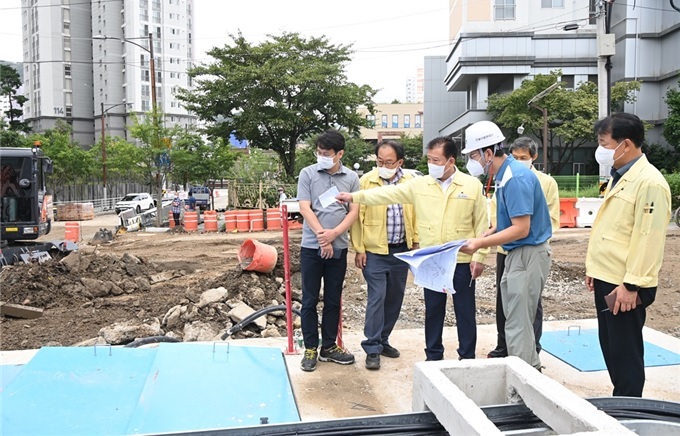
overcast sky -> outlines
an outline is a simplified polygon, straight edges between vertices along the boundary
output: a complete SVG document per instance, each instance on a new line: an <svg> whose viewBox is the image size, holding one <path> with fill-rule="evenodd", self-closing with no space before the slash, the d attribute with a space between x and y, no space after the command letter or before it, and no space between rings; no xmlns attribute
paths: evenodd
<svg viewBox="0 0 680 436"><path fill-rule="evenodd" d="M231 40L227 36L240 30L249 41L261 41L269 34L279 34L284 31L298 32L306 36L325 36L334 44L352 45L355 52L352 62L347 66L349 80L359 84L366 84L381 90L376 97L377 102L388 102L394 99L405 100L405 82L422 64L425 55L446 55L448 46L448 0L345 0L341 2L318 0L194 0L196 61L209 61L206 51L215 46L220 46ZM20 0L0 0L0 60L22 61L22 52ZM85 0L71 0L71 4Z"/></svg>

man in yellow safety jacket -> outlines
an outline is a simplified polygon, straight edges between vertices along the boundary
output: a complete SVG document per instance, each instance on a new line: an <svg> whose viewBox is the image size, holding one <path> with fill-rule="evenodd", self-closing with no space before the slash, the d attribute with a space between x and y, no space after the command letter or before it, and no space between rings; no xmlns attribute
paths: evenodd
<svg viewBox="0 0 680 436"><path fill-rule="evenodd" d="M486 201L482 185L479 180L457 170L455 163L457 148L452 138L439 137L429 142L427 151L429 176L416 178L407 183L350 193L342 192L336 197L343 202L354 202L371 206L398 203L414 205L416 214L416 227L421 247L428 247L452 241L476 237L488 229L489 225ZM459 343L458 353L459 359L470 359L475 357L476 338L475 279L482 274L484 267L483 261L488 253L488 247L472 255L459 252L452 286L456 290L453 299ZM425 318L426 360L442 360L444 356L442 337L446 307L447 294L438 290L424 289Z"/></svg>
<svg viewBox="0 0 680 436"><path fill-rule="evenodd" d="M671 208L670 188L663 176L647 159L641 150L644 139L644 124L636 115L617 113L598 121L595 125L599 145L595 155L598 164L611 168L612 177L605 192L604 200L593 223L586 259L586 288L593 293L597 312L599 341L612 384L614 396L641 397L645 381L643 331L647 308L655 299L658 283L658 275L662 264L667 227L670 220ZM605 299L612 298L610 306Z"/></svg>

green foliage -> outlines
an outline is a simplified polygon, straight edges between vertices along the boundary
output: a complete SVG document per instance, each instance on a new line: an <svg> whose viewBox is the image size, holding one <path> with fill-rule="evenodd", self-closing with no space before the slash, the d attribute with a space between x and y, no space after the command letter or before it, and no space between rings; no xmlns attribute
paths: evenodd
<svg viewBox="0 0 680 436"><path fill-rule="evenodd" d="M143 160L143 150L119 137L106 137L106 153L107 183L111 181L127 182L132 181L143 182L145 175L145 169L142 164ZM95 175L103 179L103 169L102 144L100 140L88 151L94 161L95 167Z"/></svg>
<svg viewBox="0 0 680 436"><path fill-rule="evenodd" d="M662 172L671 173L680 170L680 153L657 144L651 144L649 145L643 145L642 149L650 163Z"/></svg>
<svg viewBox="0 0 680 436"><path fill-rule="evenodd" d="M4 64L0 64L0 96L6 97L9 104L9 110L5 111L5 116L9 119L9 123L0 125L0 129L26 133L30 131L28 123L21 121L23 113L22 107L28 98L17 93L18 89L22 84L19 73L11 66ZM3 146L7 146L3 141Z"/></svg>
<svg viewBox="0 0 680 436"><path fill-rule="evenodd" d="M41 141L43 152L53 161L54 171L50 177L50 181L53 186L58 186L73 183L84 182L93 174L95 163L91 155L77 144L71 141L71 134L70 127L62 121L58 120L53 129L49 129L42 134L33 134L28 138L31 144L35 141Z"/></svg>
<svg viewBox="0 0 680 436"><path fill-rule="evenodd" d="M680 173L675 173L669 174L664 175L666 180L669 185L671 193L672 207L674 209L680 207Z"/></svg>
<svg viewBox="0 0 680 436"><path fill-rule="evenodd" d="M342 159L343 165L354 171L354 164L359 162L359 170L367 172L376 166L375 159L375 146L358 137L354 137L346 139L344 154Z"/></svg>
<svg viewBox="0 0 680 436"><path fill-rule="evenodd" d="M577 192L575 188L571 189L559 189L559 198L569 198L590 197L595 198L599 197L599 184L580 187Z"/></svg>
<svg viewBox="0 0 680 436"><path fill-rule="evenodd" d="M204 185L210 180L221 179L227 177L229 170L242 154L219 138L214 143L206 143L201 136L194 132L187 132L180 133L172 149L171 155L172 169L172 178L174 182L180 182L186 189L188 183Z"/></svg>
<svg viewBox="0 0 680 436"><path fill-rule="evenodd" d="M277 185L281 175L279 160L271 152L267 152L257 149L250 149L249 155L240 157L227 172L227 176L242 183L257 183L261 180L269 185Z"/></svg>
<svg viewBox="0 0 680 436"><path fill-rule="evenodd" d="M550 129L548 135L548 162L554 162L549 171L554 174L559 174L564 166L570 162L576 149L596 139L592 128L598 117L597 86L591 82L581 82L572 92L560 87L534 102L535 107L547 108L549 122L559 121L561 124ZM562 71L554 71L547 75L537 75L522 82L521 87L508 94L495 94L489 97L488 112L492 114L496 123L506 130L508 144L517 138L516 128L523 124L525 129L524 135L537 137L539 144L543 144L543 118L542 111L527 104L532 98L559 80ZM613 106L618 103L635 101L634 91L639 90L640 82L619 82L612 87L611 94Z"/></svg>
<svg viewBox="0 0 680 436"><path fill-rule="evenodd" d="M240 139L249 139L251 147L274 151L279 156L285 173L291 178L295 176L297 144L303 139L338 125L355 135L361 126L368 126L368 121L356 112L359 105L365 105L373 112L372 96L377 92L366 85L361 86L348 82L344 68L351 59L351 47L331 44L325 37L305 39L296 33L285 33L258 44L252 44L240 34L231 36L233 43L208 51L215 63L194 67L188 73L194 80L195 87L193 91L182 90L179 96L187 108L207 123L207 132L211 138L222 138L226 143L232 132Z"/></svg>
<svg viewBox="0 0 680 436"><path fill-rule="evenodd" d="M131 136L139 140L141 144L139 158L141 158L138 164L142 170L144 177L149 185L156 186L159 193L170 170L170 153L173 141L180 133L182 129L178 126L168 128L164 126L162 114L159 110L153 110L145 114L144 118L140 120L133 115L133 125L130 130Z"/></svg>
<svg viewBox="0 0 680 436"><path fill-rule="evenodd" d="M419 166L423 161L424 154L423 151L423 137L422 133L416 136L412 136L402 135L399 141L404 147L405 152L404 167L408 169L417 169L424 173L428 172L422 170ZM427 170L426 159L425 157L425 170Z"/></svg>
<svg viewBox="0 0 680 436"><path fill-rule="evenodd" d="M9 124L4 120L0 118L0 146L5 147L30 147L30 143L25 135L21 132L9 129Z"/></svg>
<svg viewBox="0 0 680 436"><path fill-rule="evenodd" d="M680 152L680 89L675 89L669 88L666 94L665 99L669 113L663 127L663 135L666 140L676 151ZM680 87L680 79L678 83Z"/></svg>

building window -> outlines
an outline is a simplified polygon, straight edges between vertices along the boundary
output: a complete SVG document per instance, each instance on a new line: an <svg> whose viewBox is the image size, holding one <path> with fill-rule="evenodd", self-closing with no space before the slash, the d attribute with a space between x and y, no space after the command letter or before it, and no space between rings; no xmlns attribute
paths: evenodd
<svg viewBox="0 0 680 436"><path fill-rule="evenodd" d="M420 114L416 114L415 117L414 123L415 123L414 127L417 128L422 128L422 115Z"/></svg>
<svg viewBox="0 0 680 436"><path fill-rule="evenodd" d="M564 0L541 0L541 7L544 8L564 8Z"/></svg>
<svg viewBox="0 0 680 436"><path fill-rule="evenodd" d="M371 114L365 116L368 123L368 126L371 128L375 127L375 115L369 115Z"/></svg>
<svg viewBox="0 0 680 436"><path fill-rule="evenodd" d="M64 67L64 73L65 77L71 77L71 65L69 64L65 64Z"/></svg>
<svg viewBox="0 0 680 436"><path fill-rule="evenodd" d="M150 104L149 100L142 100L142 111L146 112L150 110Z"/></svg>
<svg viewBox="0 0 680 436"><path fill-rule="evenodd" d="M68 117L72 117L72 106L66 106L65 111L65 116Z"/></svg>
<svg viewBox="0 0 680 436"><path fill-rule="evenodd" d="M410 128L410 114L405 114L404 117L404 128Z"/></svg>
<svg viewBox="0 0 680 436"><path fill-rule="evenodd" d="M146 82L150 81L150 75L149 70L141 70L141 80Z"/></svg>
<svg viewBox="0 0 680 436"><path fill-rule="evenodd" d="M494 9L494 16L495 20L515 20L515 0L495 0Z"/></svg>
<svg viewBox="0 0 680 436"><path fill-rule="evenodd" d="M150 86L148 85L142 85L141 88L141 93L142 97L149 97L150 95Z"/></svg>
<svg viewBox="0 0 680 436"><path fill-rule="evenodd" d="M399 126L399 115L392 115L392 128L398 128Z"/></svg>
<svg viewBox="0 0 680 436"><path fill-rule="evenodd" d="M388 117L385 113L381 118L381 127L383 128L387 128L388 126Z"/></svg>
<svg viewBox="0 0 680 436"><path fill-rule="evenodd" d="M573 175L580 174L584 174L585 169L585 165L584 163L580 163L574 162L573 165Z"/></svg>

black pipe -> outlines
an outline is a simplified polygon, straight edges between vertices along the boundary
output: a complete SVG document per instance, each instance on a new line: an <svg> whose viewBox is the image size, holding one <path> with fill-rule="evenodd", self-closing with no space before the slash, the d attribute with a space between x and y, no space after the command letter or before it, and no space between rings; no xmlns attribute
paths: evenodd
<svg viewBox="0 0 680 436"><path fill-rule="evenodd" d="M124 348L136 348L144 345L163 342L169 342L174 343L181 342L179 339L167 336L152 336L149 337L137 339L132 342L125 345Z"/></svg>
<svg viewBox="0 0 680 436"><path fill-rule="evenodd" d="M276 311L286 311L286 305L278 305L276 306L271 306L263 308L251 314L238 323L234 325L224 333L221 337L222 340L224 340L231 335L240 331L247 325L252 322L256 319L263 315ZM301 316L301 313L299 309L293 308L292 311L295 315Z"/></svg>

